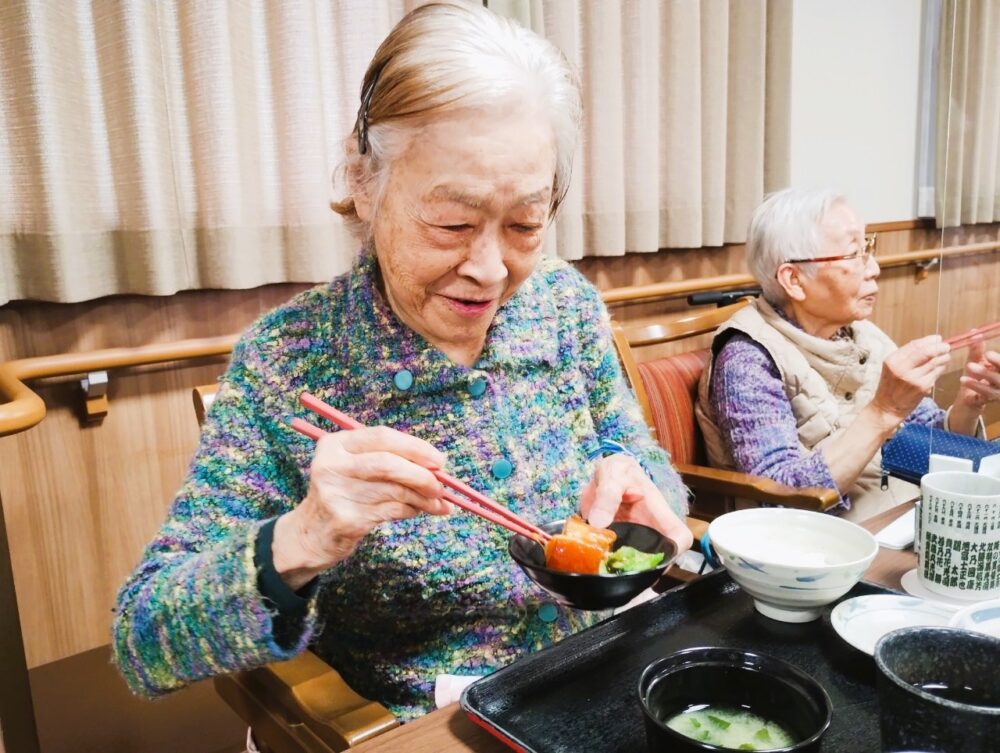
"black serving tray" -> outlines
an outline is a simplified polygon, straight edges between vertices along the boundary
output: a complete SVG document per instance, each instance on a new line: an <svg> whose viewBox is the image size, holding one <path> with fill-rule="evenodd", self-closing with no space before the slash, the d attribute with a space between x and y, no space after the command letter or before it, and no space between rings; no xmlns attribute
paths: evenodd
<svg viewBox="0 0 1000 753"><path fill-rule="evenodd" d="M832 723L821 744L822 753L879 753L879 723L873 659L845 644L831 627L828 606L822 619L806 624L781 623L763 616L724 570L719 570L613 617L544 650L525 657L466 688L460 704L473 721L488 729L511 748L532 753L642 753L647 747L637 687L642 668L655 659L686 647L707 646L738 647L784 659L817 679L829 693L834 707ZM862 580L845 597L894 591Z"/></svg>

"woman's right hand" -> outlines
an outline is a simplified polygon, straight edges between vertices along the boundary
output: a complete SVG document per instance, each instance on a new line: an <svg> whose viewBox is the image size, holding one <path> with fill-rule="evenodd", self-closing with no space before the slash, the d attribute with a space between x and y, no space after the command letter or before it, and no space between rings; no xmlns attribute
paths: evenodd
<svg viewBox="0 0 1000 753"><path fill-rule="evenodd" d="M372 529L383 522L408 518L423 512L438 515L450 513L451 505L442 499L444 488L431 471L443 468L447 458L442 453L425 441L386 427L374 427L326 434L317 443L311 464L309 489L305 498L296 508L281 516L276 522L272 550L275 568L289 587L295 591L318 574L351 555L358 544Z"/></svg>
<svg viewBox="0 0 1000 753"><path fill-rule="evenodd" d="M892 423L890 430L903 421L932 390L937 379L943 374L949 363L950 348L939 335L930 335L907 343L888 356L883 363L881 377L871 404Z"/></svg>
<svg viewBox="0 0 1000 753"><path fill-rule="evenodd" d="M879 383L873 398L844 430L838 432L836 437L823 445L823 454L834 481L843 495L854 485L883 443L931 391L936 381L948 366L950 349L937 334L908 342L884 359Z"/></svg>

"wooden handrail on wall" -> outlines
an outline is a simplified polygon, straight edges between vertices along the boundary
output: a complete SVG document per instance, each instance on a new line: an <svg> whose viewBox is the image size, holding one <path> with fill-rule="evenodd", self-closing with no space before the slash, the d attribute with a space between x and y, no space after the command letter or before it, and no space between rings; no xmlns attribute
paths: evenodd
<svg viewBox="0 0 1000 753"><path fill-rule="evenodd" d="M29 358L0 363L0 437L18 433L38 424L44 419L46 410L44 401L26 385L26 381L48 377L67 376L109 369L202 358L228 354L237 340L237 334L128 348L116 348L83 353L72 353ZM730 274L713 277L617 288L602 293L606 304L684 296L693 293L743 287L756 284L752 276L741 274ZM1000 241L995 241L889 255L878 259L881 268L926 264L935 260L1000 251Z"/></svg>
<svg viewBox="0 0 1000 753"><path fill-rule="evenodd" d="M17 433L40 423L45 417L46 408L41 398L23 383L27 381L50 377L67 376L109 369L195 359L230 354L238 335L211 337L129 348L115 348L82 353L72 353L29 358L0 363L0 437Z"/></svg>
<svg viewBox="0 0 1000 753"><path fill-rule="evenodd" d="M747 274L728 274L714 277L622 287L606 291L602 296L606 304L634 302L646 299L679 297L694 293L752 286L757 284L754 278ZM918 274L921 280L925 276L923 266L944 258L952 258L1000 251L1000 241L989 242L915 251L876 257L881 269L914 265L918 266Z"/></svg>

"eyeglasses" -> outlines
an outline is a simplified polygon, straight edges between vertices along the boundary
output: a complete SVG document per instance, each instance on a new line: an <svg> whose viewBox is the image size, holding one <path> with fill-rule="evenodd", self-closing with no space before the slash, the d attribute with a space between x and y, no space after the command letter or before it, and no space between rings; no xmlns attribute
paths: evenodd
<svg viewBox="0 0 1000 753"><path fill-rule="evenodd" d="M811 258L797 259L789 259L784 263L805 263L828 262L844 260L861 259L862 263L866 265L869 259L875 256L877 252L876 244L877 234L873 233L864 235L864 242L861 249L849 254Z"/></svg>

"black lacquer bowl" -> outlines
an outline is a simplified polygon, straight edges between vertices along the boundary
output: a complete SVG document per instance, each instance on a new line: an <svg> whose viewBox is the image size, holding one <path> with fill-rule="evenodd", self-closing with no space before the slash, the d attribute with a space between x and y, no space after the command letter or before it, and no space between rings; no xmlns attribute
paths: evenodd
<svg viewBox="0 0 1000 753"><path fill-rule="evenodd" d="M682 650L651 662L642 673L638 688L650 752L691 753L732 750L692 739L668 727L665 723L675 715L695 705L705 704L746 709L769 721L778 723L785 727L796 741L793 745L769 749L774 751L802 753L820 750L820 741L832 721L832 702L823 687L811 677L790 664L772 657L734 648L695 647Z"/></svg>
<svg viewBox="0 0 1000 753"><path fill-rule="evenodd" d="M554 597L557 602L566 606L583 610L600 610L622 606L658 581L677 555L676 545L657 531L640 523L615 522L608 527L618 535L612 550L627 545L644 552L663 552L664 561L656 568L635 573L608 575L566 573L546 567L544 548L537 542L520 534L512 536L507 547L512 557L531 580ZM562 532L564 521L556 521L540 526L549 534Z"/></svg>
<svg viewBox="0 0 1000 753"><path fill-rule="evenodd" d="M951 753L995 753L1000 747L1000 639L966 630L937 627L907 627L890 632L879 640L875 648L878 694L881 711L881 732L884 751L918 750Z"/></svg>

